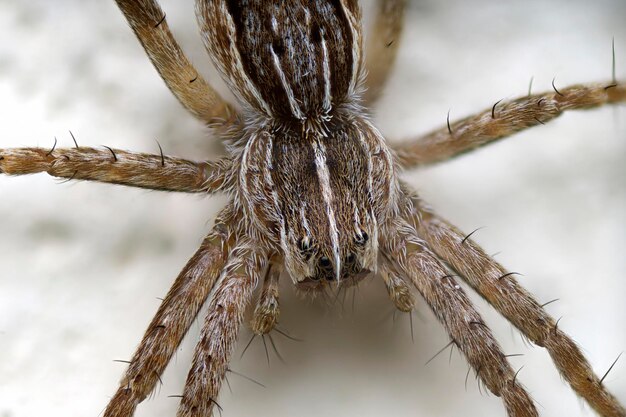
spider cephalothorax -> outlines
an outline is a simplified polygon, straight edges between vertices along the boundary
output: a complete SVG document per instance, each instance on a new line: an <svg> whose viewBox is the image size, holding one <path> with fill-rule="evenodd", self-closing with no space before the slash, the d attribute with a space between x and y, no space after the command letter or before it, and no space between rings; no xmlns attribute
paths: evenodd
<svg viewBox="0 0 626 417"><path fill-rule="evenodd" d="M175 281L146 332L103 416L129 417L154 388L204 303L209 309L180 401L179 416L209 416L213 412L244 315L259 281L262 285L252 321L252 332L262 336L274 330L279 319L278 279L284 268L301 290L327 289L329 282L353 284L378 269L396 309L407 312L414 307L413 287L431 309L479 379L495 395L502 398L507 413L513 417L535 417L538 411L490 330L456 279L462 279L535 344L546 349L565 381L603 417L626 417L626 411L594 372L579 348L537 301L517 283L516 278L472 240L429 207L398 179L399 170L444 160L553 119L566 110L583 109L626 101L626 86L615 79L601 84L578 85L499 103L486 110L399 145L388 145L362 110L373 103L387 77L397 51L405 0L381 0L367 57L363 52L360 8L355 0L278 1L250 0L196 0L197 12L205 46L243 108L239 111L222 99L191 65L169 31L164 14L155 0L116 0L165 82L185 107L231 144L229 156L218 161L195 162L178 158L129 152L108 148L36 148L0 149L0 174L19 175L45 171L56 177L106 182L159 190L200 193L227 192L232 199L216 218L213 229ZM363 82L368 89L360 95Z"/></svg>
<svg viewBox="0 0 626 417"><path fill-rule="evenodd" d="M291 127L261 129L252 134L243 153L240 174L240 194L251 219L284 255L285 265L293 280L307 287L325 285L325 281L350 279L376 269L377 260L379 227L386 222L397 206L397 183L391 153L377 131L363 118L353 116L348 118L339 111L331 111L324 123L324 131L315 130L305 131L296 123Z"/></svg>

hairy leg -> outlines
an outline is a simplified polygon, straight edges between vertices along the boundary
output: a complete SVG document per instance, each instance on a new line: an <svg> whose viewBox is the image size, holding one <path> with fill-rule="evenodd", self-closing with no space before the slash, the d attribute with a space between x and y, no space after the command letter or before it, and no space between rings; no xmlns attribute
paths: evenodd
<svg viewBox="0 0 626 417"><path fill-rule="evenodd" d="M415 197L413 203L413 213L410 221L417 230L420 237L425 240L438 256L448 264L500 313L534 343L547 349L562 376L571 385L575 392L587 401L600 415L608 417L626 417L626 411L604 386L574 341L566 334L559 329L553 318L549 316L538 302L518 284L513 275L492 259L474 242L445 220L441 218Z"/></svg>
<svg viewBox="0 0 626 417"><path fill-rule="evenodd" d="M537 94L508 101L497 102L490 108L480 113L452 123L417 138L393 145L402 166L406 169L443 161L506 137L528 128L546 123L561 115L564 111L589 109L612 103L626 102L626 84L609 82L601 84L576 85L541 94Z"/></svg>
<svg viewBox="0 0 626 417"><path fill-rule="evenodd" d="M225 187L231 166L231 161L226 159L214 162L197 162L161 155L137 153L108 148L100 149L85 147L59 149L25 148L0 149L0 173L10 175L20 175L46 172L52 176L76 180L89 180L157 190L195 193L202 192L215 192Z"/></svg>
<svg viewBox="0 0 626 417"><path fill-rule="evenodd" d="M252 293L259 279L259 275L267 262L267 258L255 252L247 245L236 247L229 256L228 263L222 273L209 302L208 311L187 379L177 415L179 417L208 417L212 415L212 410L228 367L246 308L252 297Z"/></svg>
<svg viewBox="0 0 626 417"><path fill-rule="evenodd" d="M367 73L366 84L367 88L364 94L364 100L366 105L370 105L378 99L386 83L395 62L400 42L403 26L403 19L406 6L406 0L378 0L377 13L372 30L367 37L368 39L366 49L365 64Z"/></svg>
<svg viewBox="0 0 626 417"><path fill-rule="evenodd" d="M380 272L389 296L397 309L402 312L409 313L412 311L415 305L415 301L412 293L406 282L392 270L393 268L385 264L385 268Z"/></svg>
<svg viewBox="0 0 626 417"><path fill-rule="evenodd" d="M236 118L236 112L207 82L197 71L189 61L169 30L165 14L156 0L115 0L142 45L151 61L169 88L183 105L188 110L196 117L213 127L222 127L232 124Z"/></svg>
<svg viewBox="0 0 626 417"><path fill-rule="evenodd" d="M234 226L239 219L239 214L233 212L232 205L228 205L220 214L211 233L206 237L201 246L184 268L175 281L150 324L121 381L118 390L110 401L104 413L104 417L131 417L137 406L155 387L166 367L214 285L225 263L228 252L234 243Z"/></svg>
<svg viewBox="0 0 626 417"><path fill-rule="evenodd" d="M282 269L282 265L277 263L270 263L266 273L261 292L254 311L253 319L251 325L254 335L263 335L272 331L277 324L280 315L279 300L279 279Z"/></svg>
<svg viewBox="0 0 626 417"><path fill-rule="evenodd" d="M418 238L414 230L407 226L399 225L403 235L394 236L392 240L383 243L382 253L390 264L396 267L401 275L411 279L413 283L436 316L443 325L453 341L484 383L493 394L502 398L509 417L534 416L538 415L532 400L516 379L516 375L491 332L460 287L449 274L446 268L426 246L424 241Z"/></svg>

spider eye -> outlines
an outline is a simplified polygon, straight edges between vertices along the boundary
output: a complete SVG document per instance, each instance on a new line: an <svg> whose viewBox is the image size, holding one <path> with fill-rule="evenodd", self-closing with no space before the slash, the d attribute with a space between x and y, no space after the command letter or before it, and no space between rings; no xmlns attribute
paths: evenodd
<svg viewBox="0 0 626 417"><path fill-rule="evenodd" d="M324 269L329 269L327 268L331 267L331 263L330 259L326 256L322 256L319 260L319 262L320 266Z"/></svg>
<svg viewBox="0 0 626 417"><path fill-rule="evenodd" d="M369 236L367 232L363 231L361 231L361 233L355 238L355 242L359 245L365 245L369 240Z"/></svg>

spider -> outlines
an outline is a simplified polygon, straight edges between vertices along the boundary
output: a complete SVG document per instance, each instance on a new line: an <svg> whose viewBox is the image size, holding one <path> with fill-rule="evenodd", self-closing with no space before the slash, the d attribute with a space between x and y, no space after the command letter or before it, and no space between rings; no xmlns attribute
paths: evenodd
<svg viewBox="0 0 626 417"><path fill-rule="evenodd" d="M109 154L108 158L113 158L112 162L119 162L115 160L118 155L119 155L119 151L114 150L110 152L112 153L110 154ZM106 154L107 150L102 151ZM46 152L50 151L48 150L50 149L46 149ZM211 401L209 405L212 404ZM558 89L561 90L561 88ZM161 162L163 162L162 159ZM70 177L72 176L70 175L69 175ZM117 155L116 153L117 151ZM110 160L109 162L111 162ZM453 125L454 127L454 124ZM158 160L157 161L158 163Z"/></svg>

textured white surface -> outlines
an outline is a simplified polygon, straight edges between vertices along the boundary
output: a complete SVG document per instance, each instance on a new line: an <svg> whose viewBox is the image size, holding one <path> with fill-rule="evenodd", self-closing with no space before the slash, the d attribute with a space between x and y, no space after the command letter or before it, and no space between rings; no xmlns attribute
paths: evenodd
<svg viewBox="0 0 626 417"><path fill-rule="evenodd" d="M111 361L129 358L170 283L199 243L224 199L160 193L89 183L65 183L41 175L24 178L0 177L0 417L98 416L114 390L125 365ZM623 106L566 115L554 122L446 164L405 176L439 211L467 232L485 225L474 237L510 269L526 274L520 281L543 302L561 298L547 308L583 349L600 375L626 346L626 262L626 114ZM184 112L157 76L112 1L0 1L0 146L51 146L56 135L60 146L72 145L67 129L73 130L80 144L157 152L156 138L168 154L198 159L216 157L220 150L201 125ZM306 341L298 343L274 336L288 365L281 364L274 355L268 369L262 344L257 340L242 359L238 357L250 334L244 330L232 368L266 384L264 389L232 374L219 400L226 416L273 415L332 416L503 416L500 399L480 393L472 375L464 389L466 362L455 352L449 365L447 352L424 368L425 361L449 340L423 304L414 319L415 343L411 343L407 316L399 316L394 326L382 284L372 280L358 290L353 313L350 294L343 310L296 299L289 285L283 285L281 327ZM376 122L390 138L407 137L443 124L449 108L454 119L491 106L497 100L526 94L529 78L534 74L534 91L547 90L554 75L558 85L610 79L610 41L616 37L618 78L626 78L626 6L623 1L477 2L452 1L443 7L434 1L412 2L398 66L377 111ZM593 416L560 379L544 350L526 346L506 322L480 301L479 304L507 353L525 353L511 360L514 367L525 366L519 376L546 416ZM181 392L200 322L193 329L163 377L164 385L140 407L137 416L174 416L178 400L166 397ZM175 34L201 70L211 73L195 28L192 3L169 0L163 4ZM620 361L606 380L607 386L626 404L626 362Z"/></svg>

